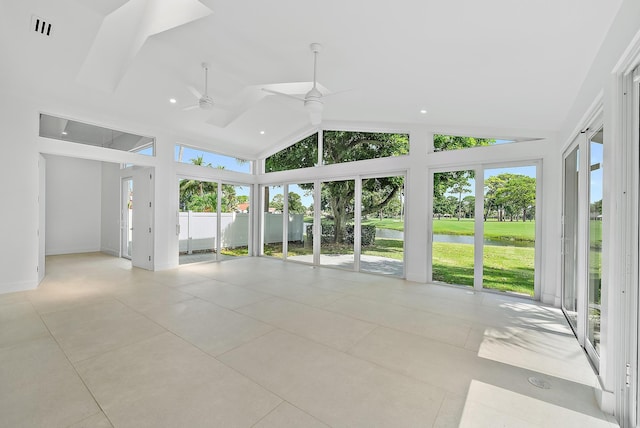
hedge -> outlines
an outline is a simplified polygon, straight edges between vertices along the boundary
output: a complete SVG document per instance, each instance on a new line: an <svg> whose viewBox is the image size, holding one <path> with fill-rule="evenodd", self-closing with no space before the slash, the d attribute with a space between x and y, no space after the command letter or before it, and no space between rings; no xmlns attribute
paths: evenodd
<svg viewBox="0 0 640 428"><path fill-rule="evenodd" d="M375 240L376 230L375 225L361 225L361 246L370 246L375 244ZM333 223L322 223L322 230L321 243L325 244L328 243L332 243L334 239L334 227ZM344 241L340 243L349 244L354 244L354 224L347 224L345 227ZM306 233L309 238L313 240L313 225L307 225Z"/></svg>

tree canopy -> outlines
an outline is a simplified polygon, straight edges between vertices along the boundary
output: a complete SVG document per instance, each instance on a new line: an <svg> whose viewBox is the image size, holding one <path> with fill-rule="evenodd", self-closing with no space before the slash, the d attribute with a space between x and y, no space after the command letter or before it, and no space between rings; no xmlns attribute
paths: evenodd
<svg viewBox="0 0 640 428"><path fill-rule="evenodd" d="M326 164L331 164L407 154L409 150L408 134L397 134L339 131L323 131L323 159ZM342 242L345 228L348 222L353 220L353 203L355 195L355 184L353 180L323 182L321 193L321 209L331 213L335 231L334 242ZM399 194L404 185L404 177L383 177L363 181L362 215L384 212L391 203L399 204ZM318 147L317 133L265 159L265 168L266 172L289 170L310 167L317 163ZM312 184L299 186L306 190L312 189Z"/></svg>
<svg viewBox="0 0 640 428"><path fill-rule="evenodd" d="M519 174L505 173L490 177L485 182L485 221L493 211L499 221L504 221L507 216L512 220L517 217L521 217L523 222L532 216L535 208L536 182L535 178Z"/></svg>
<svg viewBox="0 0 640 428"><path fill-rule="evenodd" d="M301 196L297 193L293 192L289 192L288 197L288 212L292 214L305 214L307 209L303 206ZM277 193L279 194L274 195L270 203L269 202L269 207L274 209L280 212L284 212L284 197L282 193Z"/></svg>
<svg viewBox="0 0 640 428"><path fill-rule="evenodd" d="M184 211L205 212L217 212L217 183L213 182L189 179L185 179L180 181L179 187L180 209ZM221 202L222 212L231 212L235 210L239 202L235 190L234 186L226 184L222 185L223 196ZM191 159L192 164L200 166L213 167L210 163L205 163L201 154L195 158ZM216 168L225 169L221 165Z"/></svg>

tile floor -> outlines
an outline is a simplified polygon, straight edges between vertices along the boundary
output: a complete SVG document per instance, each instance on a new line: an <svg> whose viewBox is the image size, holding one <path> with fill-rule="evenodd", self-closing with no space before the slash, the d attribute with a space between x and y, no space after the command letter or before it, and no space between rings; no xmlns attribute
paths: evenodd
<svg viewBox="0 0 640 428"><path fill-rule="evenodd" d="M462 288L412 283L398 279L320 268L265 258L251 258L185 266L170 271L152 272L131 268L128 261L94 253L48 257L46 280L34 291L0 295L0 427L413 427L615 427L615 419L599 411L593 391L598 381L560 311L534 302L497 294L474 293ZM546 382L550 389L540 389L527 382L532 375Z"/></svg>

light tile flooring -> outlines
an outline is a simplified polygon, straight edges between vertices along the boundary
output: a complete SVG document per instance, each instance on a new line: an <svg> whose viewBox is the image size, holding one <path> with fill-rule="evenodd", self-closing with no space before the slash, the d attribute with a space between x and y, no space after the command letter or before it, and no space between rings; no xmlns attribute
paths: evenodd
<svg viewBox="0 0 640 428"><path fill-rule="evenodd" d="M398 279L320 268L264 258L250 258L185 266L170 271L152 272L131 268L128 261L99 254L48 257L46 278L38 290L0 295L0 427L412 427L614 427L615 420L598 409L594 394L595 376L559 310L522 299L452 287L412 283ZM549 389L537 388L527 381L534 376L548 383Z"/></svg>

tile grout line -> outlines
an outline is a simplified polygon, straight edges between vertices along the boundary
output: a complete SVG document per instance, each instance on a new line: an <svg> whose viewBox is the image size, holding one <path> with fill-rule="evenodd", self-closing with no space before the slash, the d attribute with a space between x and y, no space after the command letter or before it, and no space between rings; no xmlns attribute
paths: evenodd
<svg viewBox="0 0 640 428"><path fill-rule="evenodd" d="M114 427L114 425L102 406L99 402L91 389L90 389L85 380L80 374L77 369L75 365L71 360L49 328L49 327L44 320L38 312L38 316L40 317L41 321L49 333L49 334L60 350L78 378L82 383L86 390L90 395L95 403L107 420L112 427ZM76 423L80 422L84 420L93 415L88 416L88 417L75 422Z"/></svg>

